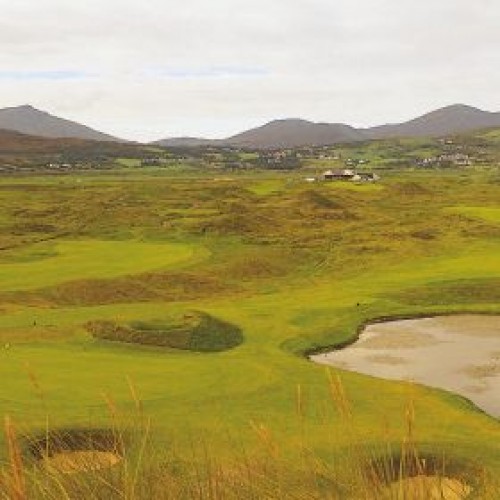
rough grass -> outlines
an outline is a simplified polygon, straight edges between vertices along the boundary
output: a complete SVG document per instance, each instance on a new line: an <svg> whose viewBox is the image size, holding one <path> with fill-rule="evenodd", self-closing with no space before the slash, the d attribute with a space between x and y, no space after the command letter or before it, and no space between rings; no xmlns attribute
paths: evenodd
<svg viewBox="0 0 500 500"><path fill-rule="evenodd" d="M38 290L18 292L8 292L0 295L3 300L12 304L22 304L38 306L92 306L110 304L155 301L183 301L238 292L239 288L234 284L228 284L223 282L215 276L202 273L197 274L191 273L157 272L106 280L102 279L71 281L55 286Z"/></svg>
<svg viewBox="0 0 500 500"><path fill-rule="evenodd" d="M461 214L471 217L486 220L484 221L495 223L500 223L500 208L494 207L474 207L461 206L457 207L450 207L448 211Z"/></svg>
<svg viewBox="0 0 500 500"><path fill-rule="evenodd" d="M414 305L445 305L451 302L458 304L489 304L500 303L500 278L486 278L475 280L463 280L439 282L434 283L421 287L411 289L398 293L397 298L406 303Z"/></svg>

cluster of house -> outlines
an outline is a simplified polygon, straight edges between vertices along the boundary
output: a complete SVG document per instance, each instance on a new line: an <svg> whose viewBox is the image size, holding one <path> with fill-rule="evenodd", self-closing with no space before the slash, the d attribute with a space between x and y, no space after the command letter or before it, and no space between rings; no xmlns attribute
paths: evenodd
<svg viewBox="0 0 500 500"><path fill-rule="evenodd" d="M424 167L430 167L447 165L460 166L472 166L472 160L470 156L466 154L462 153L448 153L446 154L442 154L438 156L430 157L417 160L417 165Z"/></svg>
<svg viewBox="0 0 500 500"><path fill-rule="evenodd" d="M378 174L371 172L357 172L351 169L344 169L342 170L328 170L323 173L319 178L314 177L310 177L306 178L306 182L314 182L319 180L330 181L341 181L364 182L375 182L381 179Z"/></svg>

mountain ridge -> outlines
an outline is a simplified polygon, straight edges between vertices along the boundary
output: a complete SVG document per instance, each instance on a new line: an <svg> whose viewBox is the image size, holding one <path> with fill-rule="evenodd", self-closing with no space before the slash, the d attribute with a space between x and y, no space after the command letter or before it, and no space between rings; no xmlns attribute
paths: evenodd
<svg viewBox="0 0 500 500"><path fill-rule="evenodd" d="M500 127L500 113L485 111L475 107L463 104L453 104L429 112L408 121L399 123L392 123L364 128L356 128L346 124L334 123L314 122L297 118L279 119L273 120L261 126L253 128L227 138L214 140L199 138L190 138L190 146L202 145L206 146L211 145L245 147L250 147L258 149L269 149L283 147L294 147L332 145L337 143L405 137L432 137L449 135L477 130L484 128ZM174 147L179 138L168 138L150 143L165 147Z"/></svg>
<svg viewBox="0 0 500 500"><path fill-rule="evenodd" d="M287 148L310 146L319 146L370 140L409 137L429 137L444 136L487 128L500 127L500 112L491 112L463 104L453 104L429 112L407 121L399 123L391 123L363 128L357 128L347 124L337 123L314 122L299 118L276 119L269 122L223 139L209 139L194 137L177 137L158 140L146 144L165 147L193 147L220 146L260 149ZM32 136L58 139L71 138L104 142L129 142L80 124L37 109L30 105L22 105L0 109L0 129L9 130Z"/></svg>

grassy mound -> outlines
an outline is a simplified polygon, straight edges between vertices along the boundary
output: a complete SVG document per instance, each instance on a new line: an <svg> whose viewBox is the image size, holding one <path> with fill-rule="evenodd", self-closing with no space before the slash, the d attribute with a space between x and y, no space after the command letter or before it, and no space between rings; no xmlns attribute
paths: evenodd
<svg viewBox="0 0 500 500"><path fill-rule="evenodd" d="M112 321L91 321L86 324L86 328L95 338L106 340L151 346L164 347L201 352L218 352L228 350L237 346L243 342L243 335L241 329L234 325L221 320L203 312L193 311L178 317L172 317L165 320L153 320L148 322L138 321L123 325L118 324Z"/></svg>
<svg viewBox="0 0 500 500"><path fill-rule="evenodd" d="M32 304L37 306L41 304L55 306L88 306L110 304L121 304L135 302L160 301L180 301L193 300L208 296L212 297L238 292L239 288L235 283L229 284L225 283L215 276L206 273L176 272L163 272L147 273L110 279L94 279L74 281L70 281L51 287L34 290L10 292L0 292L0 301L16 304Z"/></svg>

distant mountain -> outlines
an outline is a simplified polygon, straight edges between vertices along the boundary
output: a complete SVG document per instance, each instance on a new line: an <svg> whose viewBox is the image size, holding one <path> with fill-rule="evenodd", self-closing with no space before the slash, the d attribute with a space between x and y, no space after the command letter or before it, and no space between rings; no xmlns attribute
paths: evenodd
<svg viewBox="0 0 500 500"><path fill-rule="evenodd" d="M13 107L0 109L0 129L7 129L34 136L52 138L74 138L99 141L114 141L123 142L121 139L105 134L78 123L57 117L28 105Z"/></svg>
<svg viewBox="0 0 500 500"><path fill-rule="evenodd" d="M312 145L322 145L346 142L355 142L365 139L364 134L350 126L342 124L315 123L299 119L285 119L283 120L276 120L262 126L244 132L231 137L224 142L237 146L253 148L296 147Z"/></svg>
<svg viewBox="0 0 500 500"><path fill-rule="evenodd" d="M474 107L461 104L456 104L436 110L414 119L400 124L391 124L374 127L363 130L366 136L371 139L383 139L393 137L411 137L442 136L482 129L485 128L500 127L500 113L487 112Z"/></svg>
<svg viewBox="0 0 500 500"><path fill-rule="evenodd" d="M487 128L500 127L500 113L489 112L461 104L455 104L431 112L409 121L397 124L391 124L359 129L343 124L316 123L299 119L291 119L275 120L264 125L221 140L213 140L198 138L182 138L166 139L153 143L162 146L169 147L221 146L226 145L259 149L266 149L321 145L331 145L340 143L355 142L376 139L384 139L396 137L434 137L445 136Z"/></svg>
<svg viewBox="0 0 500 500"><path fill-rule="evenodd" d="M283 119L272 121L262 126L248 130L226 139L216 140L197 138L174 138L157 141L152 144L168 147L229 146L260 149L287 148L314 145L324 145L345 142L353 142L366 139L365 134L347 125L341 124L316 123L299 119Z"/></svg>

